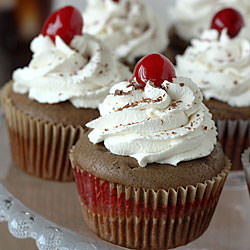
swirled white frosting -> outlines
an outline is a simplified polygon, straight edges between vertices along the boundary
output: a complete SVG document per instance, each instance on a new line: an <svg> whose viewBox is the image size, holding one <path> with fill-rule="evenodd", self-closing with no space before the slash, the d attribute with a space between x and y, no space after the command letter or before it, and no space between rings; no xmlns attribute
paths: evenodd
<svg viewBox="0 0 250 250"><path fill-rule="evenodd" d="M94 129L89 135L90 141L94 143L104 142L105 147L113 153L118 155L129 156L136 158L140 166L145 166L149 163L158 162L156 163L176 165L182 161L186 161L206 156L210 154L214 148L217 133L214 123L208 110L202 102L202 95L199 89L190 79L184 78L176 78L173 83L166 81L162 84L162 88L156 87L149 82L146 85L144 90L136 88L128 82L122 82L112 87L110 93L106 98L100 108L101 117L88 123L87 126Z"/></svg>
<svg viewBox="0 0 250 250"><path fill-rule="evenodd" d="M215 30L205 30L200 39L195 39L191 41L192 45L188 48L183 56L177 56L177 72L183 76L192 78L202 90L205 98L209 99L213 98L227 103L232 106L241 107L246 106L250 106L250 41L239 35L232 40L227 34L225 29L218 40L218 32Z"/></svg>
<svg viewBox="0 0 250 250"><path fill-rule="evenodd" d="M131 75L127 68L117 61L109 49L98 40L89 35L85 34L81 36L75 36L70 45L65 44L61 38L57 36L54 44L49 37L38 36L31 42L31 49L33 53L33 57L29 65L24 68L16 70L13 75L14 84L12 89L20 94L28 93L29 97L41 103L47 103L51 104L60 102L69 101L77 108L97 108L109 92L110 87L118 81L128 79Z"/></svg>
<svg viewBox="0 0 250 250"><path fill-rule="evenodd" d="M87 8L83 15L85 20L84 31L90 34L95 35L103 41L114 50L117 57L132 63L136 58L152 52L161 52L165 50L167 46L166 25L158 19L158 17L154 14L149 6L142 0L121 0L117 3L112 0L99 1L101 0L89 0Z"/></svg>

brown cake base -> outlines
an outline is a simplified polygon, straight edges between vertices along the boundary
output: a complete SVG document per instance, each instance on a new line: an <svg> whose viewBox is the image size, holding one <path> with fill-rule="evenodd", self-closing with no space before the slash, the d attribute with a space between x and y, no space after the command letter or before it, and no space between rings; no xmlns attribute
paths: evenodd
<svg viewBox="0 0 250 250"><path fill-rule="evenodd" d="M75 175L75 179L81 202L84 220L93 231L101 238L115 244L133 249L169 249L186 244L202 235L209 225L231 164L224 156L219 144L210 156L200 159L181 163L176 167L165 164L150 164L144 168L139 167L135 159L111 154L102 144L94 145L89 142L86 134L81 138L73 149L70 156Z"/></svg>
<svg viewBox="0 0 250 250"><path fill-rule="evenodd" d="M68 102L57 104L41 104L28 98L28 96L15 93L12 90L12 83L8 83L4 88L1 94L1 104L6 117L6 122L8 129L10 142L10 146L13 160L17 166L27 173L40 178L59 181L73 181L73 174L70 165L68 154L69 149L75 144L79 137L87 131L85 123L100 116L97 110L85 109L77 109Z"/></svg>
<svg viewBox="0 0 250 250"><path fill-rule="evenodd" d="M250 107L244 107L240 108L231 106L223 102L212 99L213 100L204 101L206 105L209 109L213 115L213 117L216 123L218 131L218 138L222 145L224 151L227 156L231 159L232 163L232 170L242 170L243 168L241 162L241 155L246 148L250 147Z"/></svg>

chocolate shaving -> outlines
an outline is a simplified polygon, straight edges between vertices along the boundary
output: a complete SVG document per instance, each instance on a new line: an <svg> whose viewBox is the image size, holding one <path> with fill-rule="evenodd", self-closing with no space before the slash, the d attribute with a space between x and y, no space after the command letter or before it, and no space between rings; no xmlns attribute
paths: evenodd
<svg viewBox="0 0 250 250"><path fill-rule="evenodd" d="M119 89L115 90L115 91L114 95L117 96L123 95L124 92L121 90L117 90Z"/></svg>
<svg viewBox="0 0 250 250"><path fill-rule="evenodd" d="M129 103L122 107L117 109L117 111L122 111L124 109L132 107L136 107L137 106L141 103L148 103L152 102L154 103L162 101L162 97L161 96L159 97L155 100L154 100L150 98L144 98L140 101L141 102L137 101L133 103Z"/></svg>
<svg viewBox="0 0 250 250"><path fill-rule="evenodd" d="M132 91L125 92L122 90L117 90L119 89L115 90L114 96L120 96L125 95L129 95Z"/></svg>

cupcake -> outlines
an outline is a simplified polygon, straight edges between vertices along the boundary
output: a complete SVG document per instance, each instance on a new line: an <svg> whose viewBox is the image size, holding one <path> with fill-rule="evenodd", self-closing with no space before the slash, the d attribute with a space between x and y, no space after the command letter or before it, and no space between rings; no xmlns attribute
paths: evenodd
<svg viewBox="0 0 250 250"><path fill-rule="evenodd" d="M192 40L192 44L186 51L184 55L177 57L177 72L185 77L189 77L196 82L203 92L208 107L213 115L218 127L219 137L224 149L225 153L231 158L234 170L238 170L243 169L239 158L244 149L250 146L250 136L249 132L250 126L250 54L250 41L245 38L246 30L243 26L244 21L240 13L233 9L224 9L215 15L211 25L211 29L205 30L199 39Z"/></svg>
<svg viewBox="0 0 250 250"><path fill-rule="evenodd" d="M84 219L90 228L100 237L115 244L134 249L168 249L184 245L200 236L207 228L213 214L227 175L230 168L229 160L224 156L221 146L216 141L216 130L215 125L208 110L202 102L202 94L196 85L188 78L175 77L175 71L169 60L160 54L152 54L142 59L135 68L133 80L121 82L112 87L109 94L100 106L100 117L90 122L85 126L93 129L90 133L82 136L70 153L70 157L81 202Z"/></svg>
<svg viewBox="0 0 250 250"><path fill-rule="evenodd" d="M46 22L42 34L35 38L30 45L34 56L27 67L16 70L13 75L13 81L6 84L1 94L1 102L6 118L13 160L22 169L29 174L46 179L61 181L73 181L73 175L68 157L68 150L75 143L79 136L87 131L85 124L99 115L97 108L108 93L110 88L115 82L129 78L130 74L127 68L117 61L108 48L102 42L90 35L82 33L83 20L80 12L73 7L67 6L51 14Z"/></svg>
<svg viewBox="0 0 250 250"><path fill-rule="evenodd" d="M143 56L149 53L156 52L165 52L167 47L168 41L165 34L166 26L163 22L161 22L157 16L147 4L144 0L107 0L103 1L97 0L89 0L88 3L87 8L84 13L85 20L84 31L96 36L113 49L116 55L119 59L133 70L136 62Z"/></svg>

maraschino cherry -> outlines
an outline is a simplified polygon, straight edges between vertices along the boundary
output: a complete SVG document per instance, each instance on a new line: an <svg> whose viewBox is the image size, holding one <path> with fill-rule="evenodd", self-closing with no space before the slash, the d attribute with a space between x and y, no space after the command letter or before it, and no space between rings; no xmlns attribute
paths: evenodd
<svg viewBox="0 0 250 250"><path fill-rule="evenodd" d="M142 58L137 64L134 70L133 78L135 77L137 82L141 84L144 88L146 84L150 79L154 84L156 86L161 86L162 83L166 80L172 83L172 79L176 77L175 70L173 64L164 56L160 54L151 54Z"/></svg>
<svg viewBox="0 0 250 250"><path fill-rule="evenodd" d="M43 28L43 36L48 36L53 40L51 41L55 42L55 36L59 36L63 39L65 43L69 45L75 35L80 35L82 34L83 22L83 18L79 10L72 6L66 6L52 13L47 19Z"/></svg>
<svg viewBox="0 0 250 250"><path fill-rule="evenodd" d="M237 10L230 8L226 8L216 13L211 23L211 29L216 29L220 35L222 31L225 27L227 29L227 33L231 39L237 36L241 29L244 25L244 20L242 16Z"/></svg>

